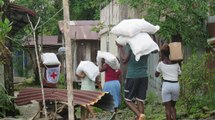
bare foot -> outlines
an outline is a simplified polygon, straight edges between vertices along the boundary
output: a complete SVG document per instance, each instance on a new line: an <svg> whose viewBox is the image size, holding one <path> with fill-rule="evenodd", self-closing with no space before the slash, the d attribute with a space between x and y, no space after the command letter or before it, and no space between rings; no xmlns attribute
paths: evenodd
<svg viewBox="0 0 215 120"><path fill-rule="evenodd" d="M141 115L137 116L136 120L146 120L146 118L145 114L139 114Z"/></svg>

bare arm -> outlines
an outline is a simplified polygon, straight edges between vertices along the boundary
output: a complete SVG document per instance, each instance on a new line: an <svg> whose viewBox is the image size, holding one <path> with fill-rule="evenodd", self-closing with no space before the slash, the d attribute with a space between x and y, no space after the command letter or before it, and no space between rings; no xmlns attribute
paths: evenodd
<svg viewBox="0 0 215 120"><path fill-rule="evenodd" d="M124 47L120 45L116 42L116 44L118 47L120 54L121 59L122 57L122 62L125 64L129 61L130 55L128 55L125 51Z"/></svg>
<svg viewBox="0 0 215 120"><path fill-rule="evenodd" d="M82 72L79 74L75 73L76 76L80 78L84 78L86 76L84 72Z"/></svg>
<svg viewBox="0 0 215 120"><path fill-rule="evenodd" d="M103 64L103 65L99 67L99 71L102 72L106 71L107 68L105 64Z"/></svg>
<svg viewBox="0 0 215 120"><path fill-rule="evenodd" d="M160 72L155 71L157 72L155 72L155 77L156 77L160 76Z"/></svg>
<svg viewBox="0 0 215 120"><path fill-rule="evenodd" d="M100 91L101 90L102 92L102 88L101 81L99 80L99 76L97 76L96 79L95 83L96 83Z"/></svg>

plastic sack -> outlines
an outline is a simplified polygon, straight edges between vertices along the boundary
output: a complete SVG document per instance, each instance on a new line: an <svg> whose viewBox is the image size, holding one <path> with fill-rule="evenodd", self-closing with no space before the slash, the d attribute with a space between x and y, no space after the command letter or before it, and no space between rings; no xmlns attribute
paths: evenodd
<svg viewBox="0 0 215 120"><path fill-rule="evenodd" d="M144 23L143 28L142 27L141 32L145 32L151 34L155 34L160 28L160 26L156 25L154 25L150 23L144 19L142 19Z"/></svg>
<svg viewBox="0 0 215 120"><path fill-rule="evenodd" d="M78 66L76 70L77 75L78 74L82 74L80 73L83 72L93 81L95 81L97 76L99 75L99 69L93 62L89 61L81 61Z"/></svg>
<svg viewBox="0 0 215 120"><path fill-rule="evenodd" d="M127 42L128 37L127 39L127 37L119 36L116 40L116 41L119 45L126 46Z"/></svg>
<svg viewBox="0 0 215 120"><path fill-rule="evenodd" d="M121 39L125 40L130 46L132 51L135 56L135 60L138 61L139 61L139 60L142 55L146 55L149 54L154 51L159 51L159 47L153 40L150 36L149 34L145 33L140 33L135 36L130 38L131 37L121 37Z"/></svg>
<svg viewBox="0 0 215 120"><path fill-rule="evenodd" d="M60 65L60 62L57 57L55 53L44 53L41 55L42 63L45 65Z"/></svg>
<svg viewBox="0 0 215 120"><path fill-rule="evenodd" d="M105 63L106 63L113 69L119 69L120 68L120 64L115 55L112 54L108 52L97 51L97 55L96 59L98 64L100 65L101 63L101 59L104 58L105 59Z"/></svg>
<svg viewBox="0 0 215 120"><path fill-rule="evenodd" d="M144 19L127 19L123 20L118 24L111 29L110 33L114 34L118 36L121 36L132 37L141 32L146 32L150 34L153 34L157 32L160 28L158 25L154 26L154 25L148 22Z"/></svg>

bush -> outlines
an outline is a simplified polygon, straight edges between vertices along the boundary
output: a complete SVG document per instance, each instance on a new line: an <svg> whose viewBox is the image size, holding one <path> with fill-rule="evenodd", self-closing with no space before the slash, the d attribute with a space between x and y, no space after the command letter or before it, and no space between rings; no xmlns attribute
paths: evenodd
<svg viewBox="0 0 215 120"><path fill-rule="evenodd" d="M206 53L202 55L198 55L196 54L191 56L186 63L182 65L182 73L180 78L181 90L181 97L188 113L191 114L202 112L202 108L206 106L209 107L208 105L210 105L215 104L211 101L215 101L215 97L213 97L213 95L215 91L214 87L215 79L215 74L213 74L215 69L208 69L207 64L210 57L210 55ZM213 108L211 107L210 109L215 109L215 105ZM194 115L197 116L199 115Z"/></svg>
<svg viewBox="0 0 215 120"><path fill-rule="evenodd" d="M57 86L57 88L62 89L66 89L67 87L66 83L65 74L60 74Z"/></svg>
<svg viewBox="0 0 215 120"><path fill-rule="evenodd" d="M15 107L12 101L13 101L14 97L8 95L5 89L1 83L0 85L0 118L4 118L5 116L9 116L14 115L19 113L17 109L15 109Z"/></svg>

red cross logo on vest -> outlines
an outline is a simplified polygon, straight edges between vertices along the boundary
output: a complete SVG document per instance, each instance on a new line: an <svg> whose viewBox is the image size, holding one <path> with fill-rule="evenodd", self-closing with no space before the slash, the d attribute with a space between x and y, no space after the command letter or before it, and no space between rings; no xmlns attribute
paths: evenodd
<svg viewBox="0 0 215 120"><path fill-rule="evenodd" d="M55 67L51 68L46 68L46 77L48 82L53 83L57 83L57 82L59 78L60 71L60 67Z"/></svg>
<svg viewBox="0 0 215 120"><path fill-rule="evenodd" d="M54 71L51 75L51 76L54 80L57 75Z"/></svg>

